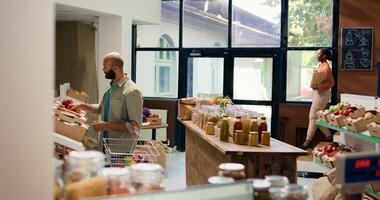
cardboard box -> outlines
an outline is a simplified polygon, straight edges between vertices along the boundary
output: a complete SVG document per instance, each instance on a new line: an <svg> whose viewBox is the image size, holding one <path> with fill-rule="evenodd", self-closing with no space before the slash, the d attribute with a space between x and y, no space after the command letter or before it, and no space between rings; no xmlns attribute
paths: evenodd
<svg viewBox="0 0 380 200"><path fill-rule="evenodd" d="M55 132L70 138L74 140L82 142L83 139L89 127L88 126L84 124L70 123L63 121L56 117L54 117L54 130Z"/></svg>
<svg viewBox="0 0 380 200"><path fill-rule="evenodd" d="M337 127L341 127L345 126L345 122L344 121L347 117L348 119L348 116L340 115L336 115L332 114L328 116L328 120L331 125L332 123L332 125Z"/></svg>
<svg viewBox="0 0 380 200"><path fill-rule="evenodd" d="M378 114L373 118L366 120L363 118L352 118L350 117L345 120L345 123L347 130L358 132L363 132L367 130L369 130L368 129L367 125L371 123L376 122L380 123L380 113L376 113Z"/></svg>
<svg viewBox="0 0 380 200"><path fill-rule="evenodd" d="M55 113L57 117L64 121L72 123L77 122L77 123L86 124L87 122L87 118L82 116L79 117L79 116L68 112L62 111L55 109Z"/></svg>
<svg viewBox="0 0 380 200"><path fill-rule="evenodd" d="M328 116L332 114L332 113L324 111L325 110L320 110L319 112L318 110L316 114L318 118L319 119L324 122L328 122Z"/></svg>
<svg viewBox="0 0 380 200"><path fill-rule="evenodd" d="M162 119L158 117L159 118L147 118L147 121L152 125L161 125L162 123Z"/></svg>
<svg viewBox="0 0 380 200"><path fill-rule="evenodd" d="M369 131L369 135L375 137L380 138L380 125L375 122L373 122L369 124L368 123L367 127Z"/></svg>

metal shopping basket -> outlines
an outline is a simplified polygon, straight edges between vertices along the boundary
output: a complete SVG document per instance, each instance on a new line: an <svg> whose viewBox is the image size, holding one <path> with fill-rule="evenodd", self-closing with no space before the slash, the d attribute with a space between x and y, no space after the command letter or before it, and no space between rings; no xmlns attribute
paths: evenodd
<svg viewBox="0 0 380 200"><path fill-rule="evenodd" d="M153 163L157 162L160 155L155 146L150 140L134 139L104 138L104 149L106 156L106 160L110 167L124 167L136 163Z"/></svg>

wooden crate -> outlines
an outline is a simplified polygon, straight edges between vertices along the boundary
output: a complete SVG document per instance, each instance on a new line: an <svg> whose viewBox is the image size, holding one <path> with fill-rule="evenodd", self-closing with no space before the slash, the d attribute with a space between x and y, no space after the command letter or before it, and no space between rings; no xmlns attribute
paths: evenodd
<svg viewBox="0 0 380 200"><path fill-rule="evenodd" d="M378 113L375 117L370 119L366 120L363 118L357 118L359 119L352 118L350 117L345 120L345 124L347 129L351 131L359 132L363 132L367 130L369 130L368 129L367 125L374 122L380 122L380 113Z"/></svg>
<svg viewBox="0 0 380 200"><path fill-rule="evenodd" d="M345 126L345 122L344 121L347 117L348 119L348 116L340 115L330 114L332 115L328 115L328 122L334 126L338 127L342 127Z"/></svg>
<svg viewBox="0 0 380 200"><path fill-rule="evenodd" d="M367 127L369 131L369 135L371 136L380 138L380 125L375 122L371 122L373 123L369 123L367 126Z"/></svg>
<svg viewBox="0 0 380 200"><path fill-rule="evenodd" d="M316 114L319 120L320 119L321 121L328 122L328 116L332 115L332 113L322 110L321 110L316 113Z"/></svg>

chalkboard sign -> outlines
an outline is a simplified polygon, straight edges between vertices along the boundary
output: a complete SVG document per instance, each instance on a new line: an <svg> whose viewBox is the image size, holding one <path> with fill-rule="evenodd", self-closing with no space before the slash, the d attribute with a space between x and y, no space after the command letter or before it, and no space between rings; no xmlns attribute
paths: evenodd
<svg viewBox="0 0 380 200"><path fill-rule="evenodd" d="M372 70L372 56L373 28L343 28L342 31L342 69L347 70Z"/></svg>

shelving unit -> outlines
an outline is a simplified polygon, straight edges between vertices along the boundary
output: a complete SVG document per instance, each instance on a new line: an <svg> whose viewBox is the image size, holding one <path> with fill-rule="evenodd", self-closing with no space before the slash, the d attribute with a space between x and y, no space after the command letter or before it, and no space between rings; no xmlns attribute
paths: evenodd
<svg viewBox="0 0 380 200"><path fill-rule="evenodd" d="M322 120L317 120L316 123L318 125L329 128L334 130L339 131L342 133L349 134L360 138L364 140L366 140L370 142L380 144L380 138L378 138L370 136L368 131L362 132L356 132L347 130L345 127L342 128L334 126L326 122L320 121Z"/></svg>
<svg viewBox="0 0 380 200"><path fill-rule="evenodd" d="M332 168L319 161L320 160L313 159L315 164L316 164L326 169L327 170L331 170Z"/></svg>
<svg viewBox="0 0 380 200"><path fill-rule="evenodd" d="M339 142L355 149L356 151L361 152L367 151L370 152L380 152L380 138L373 137L369 135L369 131L361 132L357 132L348 130L344 127L337 127L330 124L321 120L317 120L316 124L320 126L326 127L333 130L341 132ZM376 97L364 96L360 95L342 94L341 97L341 101L350 103L352 105L360 105L364 106L367 110L371 110L378 109L380 105L380 100ZM363 192L374 198L380 199L380 193L375 192L370 189L367 189ZM329 170L332 168L319 161L314 159L314 163L325 168L325 169Z"/></svg>
<svg viewBox="0 0 380 200"><path fill-rule="evenodd" d="M85 148L82 143L67 137L57 133L53 132L53 140L54 142L70 148L77 151L85 151Z"/></svg>

